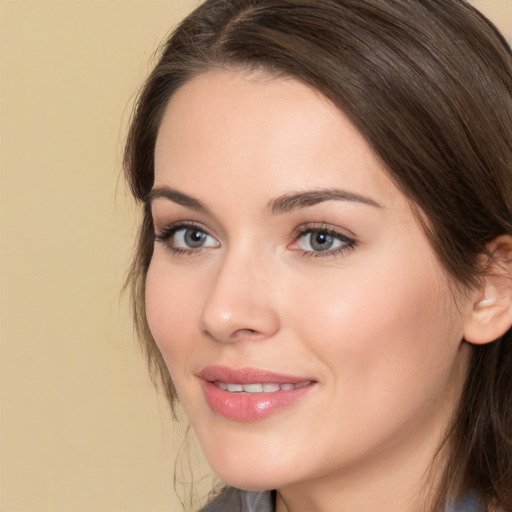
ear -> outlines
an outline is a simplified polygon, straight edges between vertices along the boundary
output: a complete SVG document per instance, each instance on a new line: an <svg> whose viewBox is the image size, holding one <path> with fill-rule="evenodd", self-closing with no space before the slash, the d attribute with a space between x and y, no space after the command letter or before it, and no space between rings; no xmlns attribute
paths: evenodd
<svg viewBox="0 0 512 512"><path fill-rule="evenodd" d="M468 342L474 344L484 344L492 342L507 332L512 324L512 236L504 235L497 238L487 245L488 255L484 255L483 267L486 273L481 279L481 285L475 290L473 307L465 323L464 330L464 339Z"/></svg>

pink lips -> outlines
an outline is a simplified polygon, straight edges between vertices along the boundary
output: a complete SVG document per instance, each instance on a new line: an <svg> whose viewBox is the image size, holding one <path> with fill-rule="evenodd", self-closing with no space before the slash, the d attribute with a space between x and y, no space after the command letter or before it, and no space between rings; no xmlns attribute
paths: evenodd
<svg viewBox="0 0 512 512"><path fill-rule="evenodd" d="M265 418L295 403L302 398L315 386L316 382L307 378L284 375L251 368L242 368L238 369L222 366L210 366L203 369L198 375L203 381L203 388L207 402L212 410L225 417L232 420L248 422Z"/></svg>

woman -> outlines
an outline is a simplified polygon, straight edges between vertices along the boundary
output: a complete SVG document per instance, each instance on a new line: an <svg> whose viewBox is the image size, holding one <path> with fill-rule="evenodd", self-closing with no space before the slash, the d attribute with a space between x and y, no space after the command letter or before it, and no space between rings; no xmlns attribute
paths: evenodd
<svg viewBox="0 0 512 512"><path fill-rule="evenodd" d="M165 45L160 60L140 94L126 148L126 170L133 194L144 206L144 217L131 277L137 326L153 371L160 377L171 403L179 398L214 470L230 486L205 510L320 511L512 510L511 332L512 314L512 60L509 48L491 23L463 0L208 0L182 22Z"/></svg>

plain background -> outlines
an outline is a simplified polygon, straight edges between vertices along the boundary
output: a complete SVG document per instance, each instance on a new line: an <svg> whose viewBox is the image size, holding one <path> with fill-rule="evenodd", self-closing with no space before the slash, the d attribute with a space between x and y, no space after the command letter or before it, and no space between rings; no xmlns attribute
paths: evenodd
<svg viewBox="0 0 512 512"><path fill-rule="evenodd" d="M131 249L137 215L122 181L120 163L125 132L135 92L149 69L156 47L174 23L192 9L192 0L43 1L2 0L0 8L0 512L37 512L178 511L182 508L173 490L174 462L183 437L183 427L172 425L164 400L157 397L146 373L145 365L133 335L126 298L120 292ZM476 4L496 22L508 40L512 42L512 0L474 0ZM204 473L204 465L200 462L195 472Z"/></svg>

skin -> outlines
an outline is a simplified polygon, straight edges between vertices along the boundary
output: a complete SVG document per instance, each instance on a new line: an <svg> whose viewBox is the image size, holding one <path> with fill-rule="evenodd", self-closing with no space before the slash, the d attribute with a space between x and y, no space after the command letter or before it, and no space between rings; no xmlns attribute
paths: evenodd
<svg viewBox="0 0 512 512"><path fill-rule="evenodd" d="M455 296L450 283L411 210L406 197L392 183L378 159L346 118L320 94L295 79L275 78L259 73L212 71L196 77L172 96L161 125L155 150L155 189L166 187L196 199L209 209L204 212L164 197L153 198L152 210L157 238L147 278L146 304L149 326L167 364L179 396L213 469L229 484L246 489L278 489L277 511L418 511L427 473L459 397L470 358L470 347L462 341L465 324L474 304L474 296ZM249 422L232 421L214 412L206 402L198 372L207 365L246 366L313 379L317 384L302 400L262 420ZM269 211L275 197L317 189L341 189L369 200L334 199L276 214ZM176 254L172 249L187 249L180 232L164 240L162 233L179 221L199 224L206 237L204 246ZM340 232L339 251L314 251L307 234L299 234L304 226Z"/></svg>

